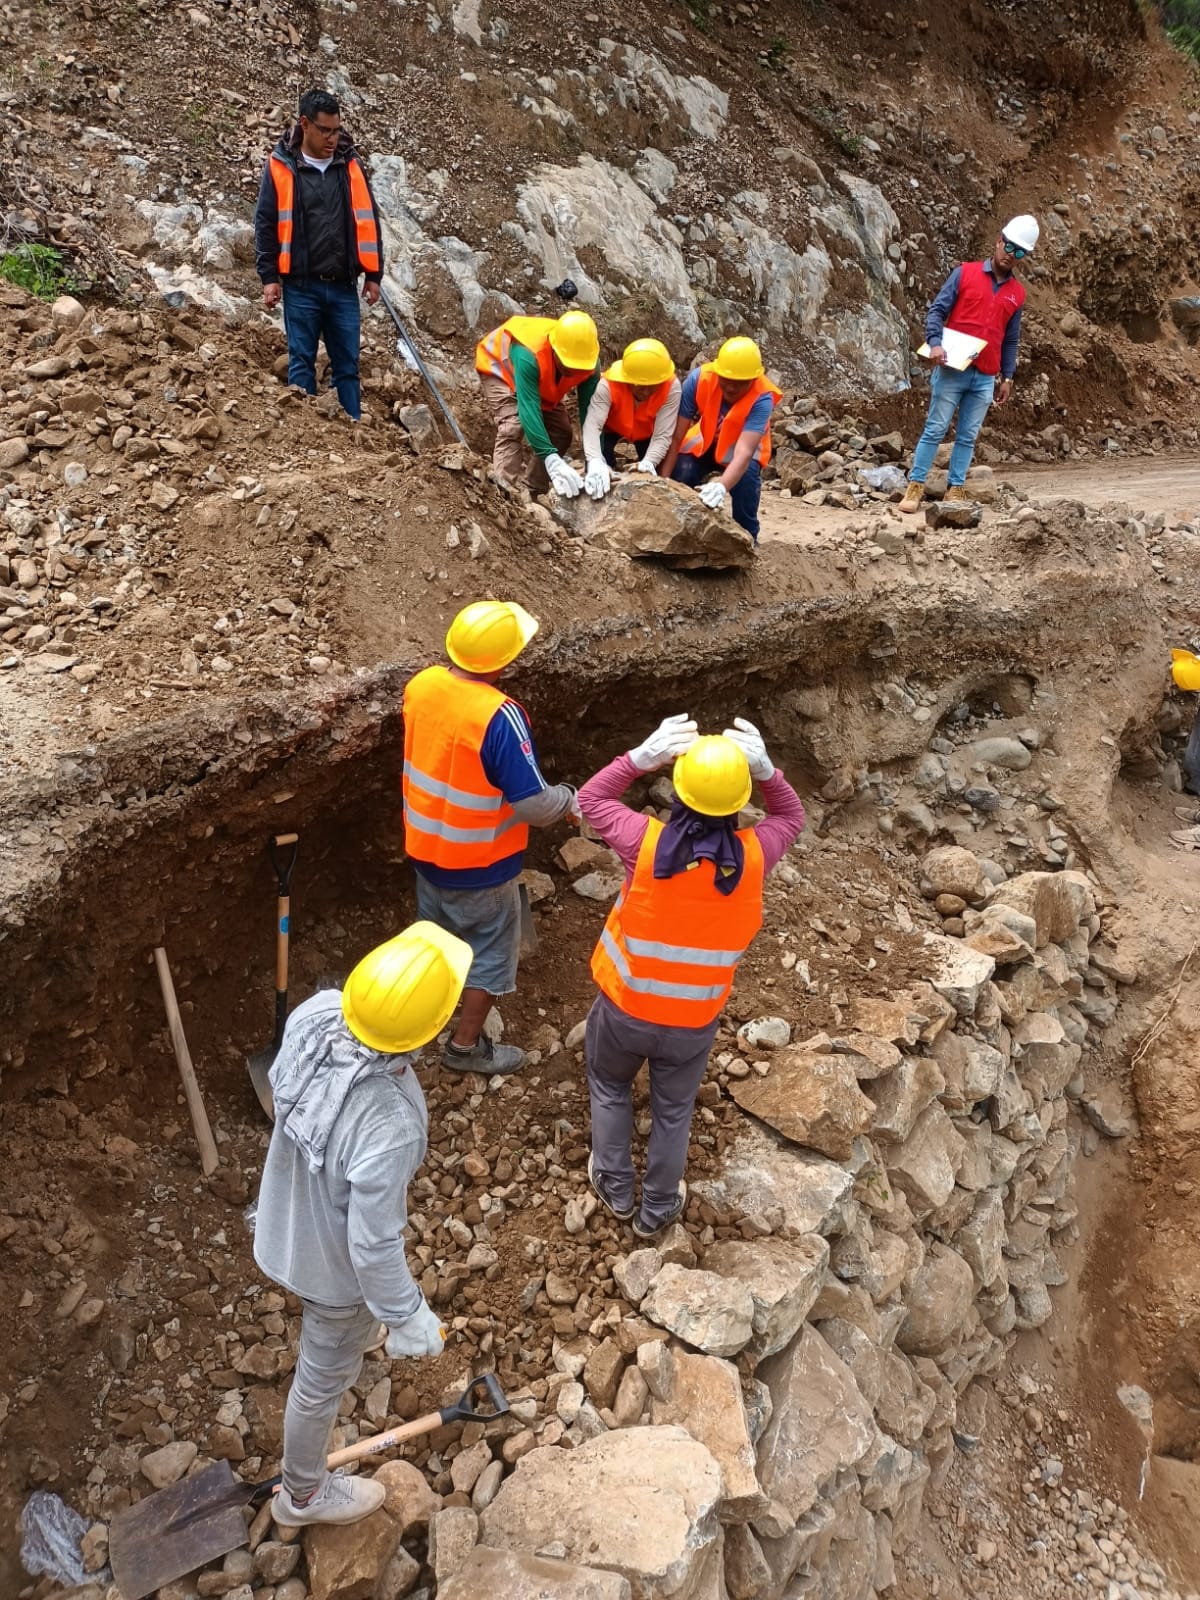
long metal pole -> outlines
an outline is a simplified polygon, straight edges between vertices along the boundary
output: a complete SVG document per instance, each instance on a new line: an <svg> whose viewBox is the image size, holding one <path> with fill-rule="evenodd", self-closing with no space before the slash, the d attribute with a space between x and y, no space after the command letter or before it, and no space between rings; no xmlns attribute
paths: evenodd
<svg viewBox="0 0 1200 1600"><path fill-rule="evenodd" d="M453 414L424 363L413 337L399 315L386 291L381 288L381 299L410 353L422 378L433 396L458 442L469 449L467 442Z"/></svg>

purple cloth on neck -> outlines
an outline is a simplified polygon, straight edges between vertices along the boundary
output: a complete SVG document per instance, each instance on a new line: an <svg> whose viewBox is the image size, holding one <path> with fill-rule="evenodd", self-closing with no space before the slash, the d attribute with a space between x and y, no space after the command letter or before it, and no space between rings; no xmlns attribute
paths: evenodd
<svg viewBox="0 0 1200 1600"><path fill-rule="evenodd" d="M664 880L686 870L696 861L707 860L713 861L715 888L723 895L730 895L736 888L744 871L745 855L744 843L736 835L737 813L724 817L708 816L691 809L677 798L673 804L669 822L664 826L655 851L653 877Z"/></svg>

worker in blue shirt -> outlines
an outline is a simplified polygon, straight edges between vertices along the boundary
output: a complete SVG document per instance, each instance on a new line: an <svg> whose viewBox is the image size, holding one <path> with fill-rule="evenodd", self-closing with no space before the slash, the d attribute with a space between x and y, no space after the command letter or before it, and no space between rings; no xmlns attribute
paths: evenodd
<svg viewBox="0 0 1200 1600"><path fill-rule="evenodd" d="M474 952L456 1026L443 1051L443 1064L451 1070L491 1075L518 1071L526 1054L515 1046L493 1044L481 1030L494 999L515 990L520 941L521 900L518 882L530 826L544 827L576 814L574 790L567 784L548 786L539 768L530 723L523 709L496 687L496 680L536 633L538 621L513 601L480 601L466 607L453 621L445 639L450 665L431 666L410 679L404 694L405 735L403 797L406 852L415 866L418 915L466 941Z"/></svg>

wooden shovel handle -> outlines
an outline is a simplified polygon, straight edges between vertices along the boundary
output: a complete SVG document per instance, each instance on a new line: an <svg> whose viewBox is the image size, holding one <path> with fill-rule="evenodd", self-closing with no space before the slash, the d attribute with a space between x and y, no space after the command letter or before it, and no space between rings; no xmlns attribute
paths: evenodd
<svg viewBox="0 0 1200 1600"><path fill-rule="evenodd" d="M202 1171L206 1177L218 1167L219 1159L186 1040L165 949L156 946L154 956L174 1051L201 1157Z"/></svg>
<svg viewBox="0 0 1200 1600"><path fill-rule="evenodd" d="M407 1440L429 1432L442 1424L444 1418L439 1410L390 1430L361 1440L355 1444L334 1452L327 1457L326 1467L331 1470L338 1466L370 1455L379 1453Z"/></svg>

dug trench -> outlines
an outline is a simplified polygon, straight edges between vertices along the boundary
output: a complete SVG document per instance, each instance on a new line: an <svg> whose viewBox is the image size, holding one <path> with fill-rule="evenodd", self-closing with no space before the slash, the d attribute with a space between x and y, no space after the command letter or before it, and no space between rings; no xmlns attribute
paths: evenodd
<svg viewBox="0 0 1200 1600"><path fill-rule="evenodd" d="M452 1336L435 1364L369 1362L341 1417L346 1442L417 1414L480 1370L496 1370L515 1406L502 1424L444 1429L404 1453L439 1497L418 1503L399 1474L388 1515L354 1540L309 1533L299 1558L275 1539L163 1594L355 1595L516 1593L536 1555L625 1573L638 1596L954 1594L1182 1593L1200 1584L1195 1545L1200 1279L1196 1278L1194 1060L1200 1001L1192 928L1200 877L1170 846L1172 742L1187 731L1164 686L1160 593L1137 522L1064 502L994 516L981 533L943 533L929 562L846 568L834 545L779 552L769 594L749 580L654 580L528 652L510 686L532 715L547 776L580 781L669 712L686 708L708 729L750 715L805 798L809 825L768 888L764 928L739 974L694 1120L685 1224L648 1251L593 1204L586 1182L587 1098L577 1034L592 994L587 961L613 889L611 857L540 834L528 857L539 939L500 1015L531 1061L513 1080L452 1079L429 1059L430 1155L410 1194L412 1262ZM391 663L314 697L217 703L78 754L56 801L31 787L25 821L44 838L5 904L0 1189L4 1593L24 1592L17 1518L32 1489L52 1490L85 1516L88 1569L103 1576L106 1522L133 1498L215 1456L249 1479L275 1471L299 1308L256 1273L247 1218L267 1138L243 1063L270 1035L274 882L263 847L282 828L301 835L292 899L293 1004L414 914L397 794L402 684L430 655L398 644ZM222 1161L202 1182L161 1011L150 952L166 944ZM604 1497L633 1482L665 1513L634 1550ZM1154 1419L1143 1429L1117 1395L1129 1383L1147 1390ZM664 791L648 782L636 802L662 806Z"/></svg>

